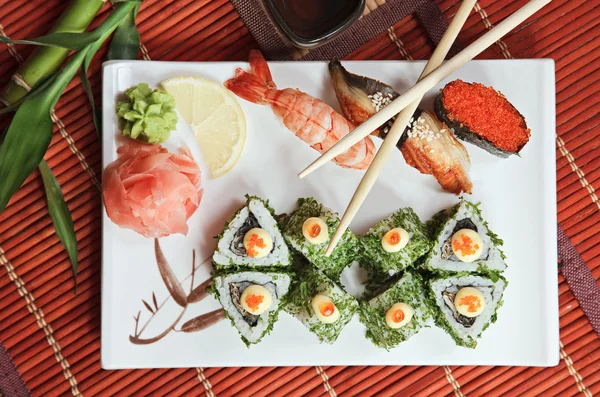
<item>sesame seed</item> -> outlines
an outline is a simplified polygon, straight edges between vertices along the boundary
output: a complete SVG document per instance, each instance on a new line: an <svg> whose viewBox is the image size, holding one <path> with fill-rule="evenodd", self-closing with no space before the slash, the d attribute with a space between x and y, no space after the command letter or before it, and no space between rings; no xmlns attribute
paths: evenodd
<svg viewBox="0 0 600 397"><path fill-rule="evenodd" d="M412 119L409 123L409 128L408 137L417 139L423 141L430 142L437 139L442 135L435 131L434 131L429 124L423 118L419 117L416 121Z"/></svg>

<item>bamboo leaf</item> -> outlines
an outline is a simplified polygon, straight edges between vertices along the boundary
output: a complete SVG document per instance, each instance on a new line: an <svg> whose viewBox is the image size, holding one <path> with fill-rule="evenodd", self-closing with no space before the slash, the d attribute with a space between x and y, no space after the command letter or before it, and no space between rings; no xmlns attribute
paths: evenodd
<svg viewBox="0 0 600 397"><path fill-rule="evenodd" d="M0 150L0 198L0 212L2 212L12 196L30 174L40 163L49 145L53 129L50 114L60 95L73 77L84 58L85 52L81 51L75 54L67 64L56 76L46 89L40 94L25 100L16 112L7 132L2 146Z"/></svg>
<svg viewBox="0 0 600 397"><path fill-rule="evenodd" d="M140 6L139 2L120 23L116 30L109 47L107 54L107 60L124 59L137 59L140 45L140 36L135 21Z"/></svg>
<svg viewBox="0 0 600 397"><path fill-rule="evenodd" d="M138 336L138 330L139 320L141 312L142 311L138 311L138 313L136 317L134 317L135 323L134 335Z"/></svg>
<svg viewBox="0 0 600 397"><path fill-rule="evenodd" d="M73 50L79 50L91 43L98 40L99 36L91 32L74 33L72 32L56 32L58 33L53 33L30 40L14 40L4 36L0 36L0 42L7 44L15 44L32 45L53 47L62 48Z"/></svg>
<svg viewBox="0 0 600 397"><path fill-rule="evenodd" d="M153 291L152 296L154 307L158 312L159 307L158 309L158 307L157 300L154 292Z"/></svg>
<svg viewBox="0 0 600 397"><path fill-rule="evenodd" d="M94 56L105 41L116 28L114 25L112 28L105 32L103 36L97 41L91 44L89 49L85 57L81 71L80 76L84 90L88 96L88 100L92 109L92 113L94 125L98 136L100 139L102 135L101 114L101 109L96 107L94 97L88 77L88 70Z"/></svg>
<svg viewBox="0 0 600 397"><path fill-rule="evenodd" d="M200 331L205 329L213 325L226 318L225 311L222 309L218 309L213 311L196 317L189 320L182 325L181 330L182 331L187 333Z"/></svg>
<svg viewBox="0 0 600 397"><path fill-rule="evenodd" d="M193 249L192 254L193 252L192 261L192 269L191 278L190 289L190 293L192 292L194 288L195 274L195 257L196 259L195 249ZM188 303L189 301L189 295L188 297Z"/></svg>
<svg viewBox="0 0 600 397"><path fill-rule="evenodd" d="M191 293L187 297L187 303L196 303L202 300L208 296L208 291L212 283L212 279L208 279L201 284L194 288Z"/></svg>
<svg viewBox="0 0 600 397"><path fill-rule="evenodd" d="M187 298L182 286L176 277L165 257L160 247L158 240L156 237L154 241L155 249L155 255L159 271L167 289L176 303L183 307L187 307Z"/></svg>
<svg viewBox="0 0 600 397"><path fill-rule="evenodd" d="M146 301L142 299L142 301L147 310L151 312L153 314L154 314L154 310L152 308Z"/></svg>
<svg viewBox="0 0 600 397"><path fill-rule="evenodd" d="M87 96L92 110L93 121L99 140L102 136L102 116L101 109L96 106L93 94L89 80L87 74L87 68L82 68L80 74L82 85Z"/></svg>
<svg viewBox="0 0 600 397"><path fill-rule="evenodd" d="M56 233L63 244L68 254L71 263L75 285L75 293L77 293L77 283L76 279L78 267L78 248L73 221L59 184L45 160L41 160L39 167L41 173L45 190L49 214L53 222Z"/></svg>
<svg viewBox="0 0 600 397"><path fill-rule="evenodd" d="M80 75L82 81L82 85L88 97L89 102L92 109L93 122L97 132L98 137L101 139L102 133L102 126L101 109L96 106L90 83L87 75L89 67L93 58L106 39L117 29L120 24L115 24L105 31L99 40L91 44L88 52L85 57ZM139 3L135 1L123 1L131 3L127 6L133 9L129 9L128 13L121 12L122 21L121 22L127 18L134 9L137 15L137 8L139 8Z"/></svg>

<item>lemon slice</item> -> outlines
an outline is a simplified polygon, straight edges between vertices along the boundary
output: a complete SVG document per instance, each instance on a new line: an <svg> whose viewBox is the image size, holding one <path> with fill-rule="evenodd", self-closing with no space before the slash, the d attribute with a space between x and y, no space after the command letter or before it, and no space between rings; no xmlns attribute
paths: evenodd
<svg viewBox="0 0 600 397"><path fill-rule="evenodd" d="M212 176L217 178L230 171L237 162L242 152L246 137L246 122L243 111L232 94L219 83L207 79L188 76L181 76L168 79L161 83L162 87L175 98L176 108L185 121L191 124L194 132Z"/></svg>

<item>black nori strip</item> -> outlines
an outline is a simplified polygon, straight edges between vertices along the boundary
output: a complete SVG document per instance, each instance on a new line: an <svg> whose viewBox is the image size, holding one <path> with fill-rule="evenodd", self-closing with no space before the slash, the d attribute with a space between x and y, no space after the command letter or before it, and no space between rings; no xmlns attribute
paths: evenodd
<svg viewBox="0 0 600 397"><path fill-rule="evenodd" d="M458 221L452 233L452 235L458 231L462 229L469 229L478 232L478 230L476 226L472 221L470 218L465 218Z"/></svg>
<svg viewBox="0 0 600 397"><path fill-rule="evenodd" d="M463 315L459 313L453 303L456 294L446 291L445 290L442 294L444 298L448 298L443 300L446 305L453 313L455 320L460 324L469 329L474 323L477 317L468 317ZM452 304L447 303L452 301Z"/></svg>
<svg viewBox="0 0 600 397"><path fill-rule="evenodd" d="M434 105L434 109L437 116L441 121L445 122L448 127L451 128L455 135L462 140L473 144L481 148L498 157L506 158L514 154L518 154L518 152L510 152L497 147L490 141L482 137L478 134L470 129L459 121L449 117L449 113L443 105L442 93L436 99Z"/></svg>
<svg viewBox="0 0 600 397"><path fill-rule="evenodd" d="M240 314L249 326L253 327L257 325L259 317L258 315L254 315L250 313L243 309L240 302L241 295L246 288L251 284L247 282L243 282L237 283L231 282L229 285L231 300L234 305Z"/></svg>
<svg viewBox="0 0 600 397"><path fill-rule="evenodd" d="M235 254L239 256L247 256L246 250L244 246L243 241L245 234L251 229L256 228L260 228L260 225L257 219L252 212L249 211L249 215L244 222L240 228L235 233L230 246L231 251Z"/></svg>
<svg viewBox="0 0 600 397"><path fill-rule="evenodd" d="M462 229L469 229L478 232L477 228L470 218L465 218L458 221L457 222L450 236L443 244L441 248L441 253L442 259L449 260L457 262L461 262L459 258L455 255L451 247L451 243L452 237L456 232Z"/></svg>
<svg viewBox="0 0 600 397"><path fill-rule="evenodd" d="M250 230L254 228L262 228L259 222L252 212L249 211L249 216L242 225L235 233L230 246L231 251L235 254L239 256L247 256L247 253L243 243L244 238L246 233ZM274 243L270 253L273 253L275 248L275 244Z"/></svg>

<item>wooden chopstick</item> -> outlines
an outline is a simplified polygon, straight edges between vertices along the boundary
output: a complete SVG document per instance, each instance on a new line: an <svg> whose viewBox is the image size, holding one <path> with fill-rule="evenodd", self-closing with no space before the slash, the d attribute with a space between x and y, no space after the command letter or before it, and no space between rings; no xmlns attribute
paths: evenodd
<svg viewBox="0 0 600 397"><path fill-rule="evenodd" d="M489 31L458 54L437 68L400 96L344 137L300 173L298 177L303 178L344 152L369 135L373 131L389 120L440 82L483 51L551 1L552 0L532 0Z"/></svg>
<svg viewBox="0 0 600 397"><path fill-rule="evenodd" d="M389 156L399 140L403 132L424 94L440 81L472 59L490 45L495 42L549 2L551 0L533 0L516 12L442 66L439 66L442 62L465 22L476 1L465 0L441 40L423 71L419 80L415 86L377 113L347 136L362 128L368 134L393 116L384 114L370 124L369 121L375 119L396 102L395 109L404 109L395 120L387 136L357 188L325 252L325 257L330 255L355 216L370 191ZM350 144L343 152L357 142ZM326 152L322 157L330 153ZM338 155L334 153L332 158ZM335 149L335 145L330 150Z"/></svg>
<svg viewBox="0 0 600 397"><path fill-rule="evenodd" d="M385 163L391 149L395 147L405 129L422 99L422 95L417 98L399 113L390 130L387 136L357 188L343 216L341 221L330 242L325 254L327 257L332 251L362 204L376 180L380 171ZM440 65L441 65L467 19L477 0L464 0L445 33L435 49L430 59L419 77L418 82L428 75Z"/></svg>

